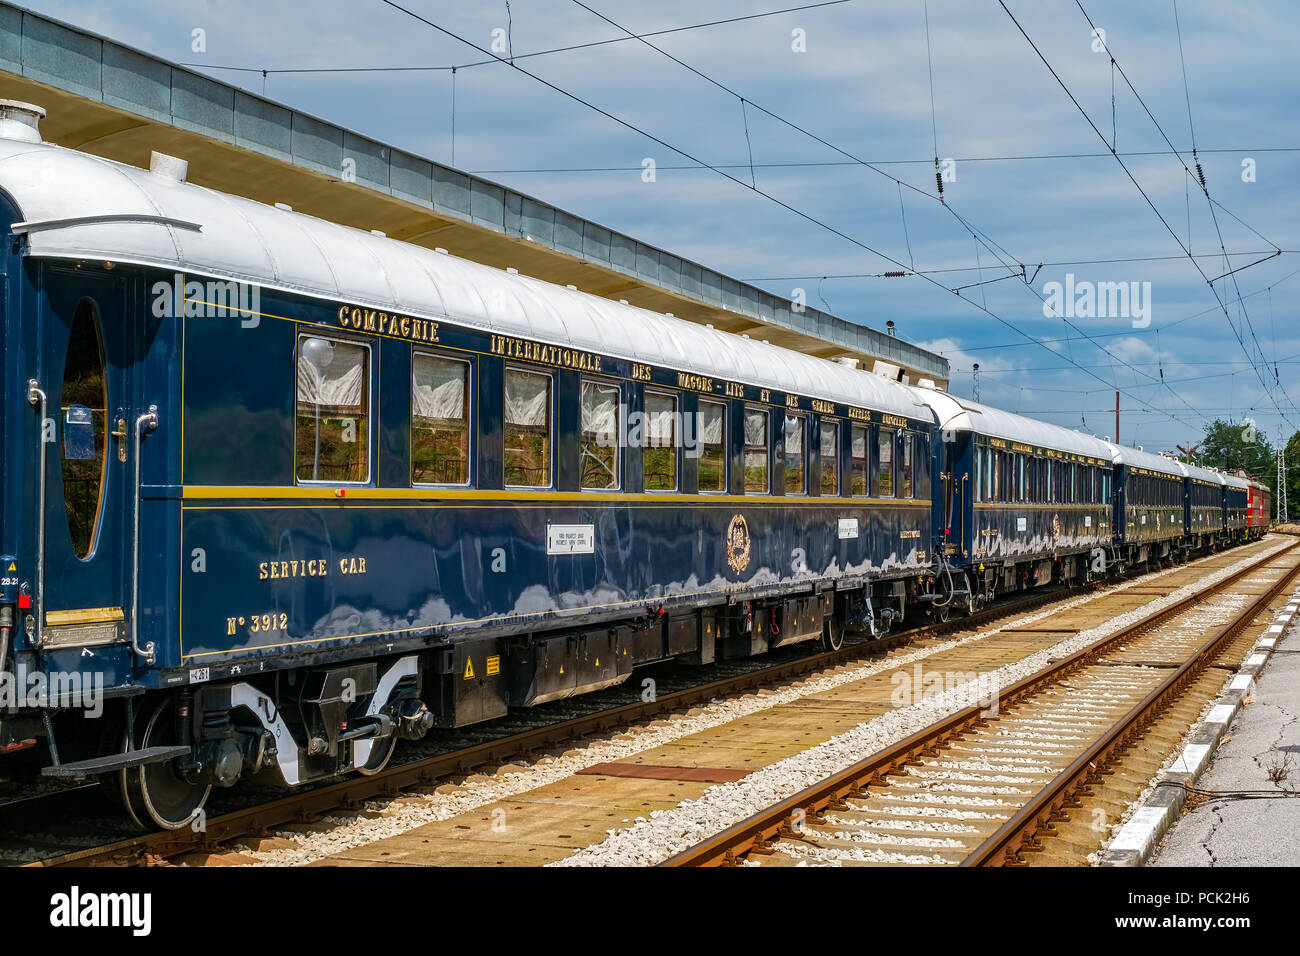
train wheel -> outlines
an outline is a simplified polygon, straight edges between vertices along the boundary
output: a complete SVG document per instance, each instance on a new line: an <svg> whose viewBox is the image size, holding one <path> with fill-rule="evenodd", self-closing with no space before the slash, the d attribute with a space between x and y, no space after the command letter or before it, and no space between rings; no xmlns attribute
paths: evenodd
<svg viewBox="0 0 1300 956"><path fill-rule="evenodd" d="M203 806L211 791L211 783L192 783L176 771L173 761L125 769L118 775L123 804L134 821L142 828L176 830L189 826ZM175 744L180 740L175 718L175 701L167 700L158 705L145 724L137 739L137 746L144 748Z"/></svg>
<svg viewBox="0 0 1300 956"><path fill-rule="evenodd" d="M824 621L822 642L825 649L829 651L839 650L843 646L844 634L844 626L834 613Z"/></svg>

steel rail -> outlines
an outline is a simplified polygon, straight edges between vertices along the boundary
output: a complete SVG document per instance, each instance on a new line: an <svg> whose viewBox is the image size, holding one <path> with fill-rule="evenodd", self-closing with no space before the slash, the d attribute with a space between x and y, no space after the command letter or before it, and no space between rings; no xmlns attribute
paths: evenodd
<svg viewBox="0 0 1300 956"><path fill-rule="evenodd" d="M1124 755L1134 740L1177 696L1182 689L1204 671L1228 642L1239 634L1300 576L1300 564L1284 574L1271 588L1231 621L1218 629L1164 680L1123 716L1096 742L1062 771L962 861L962 866L1019 865L1022 851L1037 848L1039 831L1054 832L1054 824L1066 809L1077 804L1078 795L1091 795L1089 788L1107 773L1106 764L1114 757Z"/></svg>
<svg viewBox="0 0 1300 956"><path fill-rule="evenodd" d="M967 730L986 723L986 708L978 704L965 708L735 824L658 864L665 867L710 866L732 865L748 852L762 852L767 844L783 836L797 836L792 821L799 812L807 822L816 822L828 810L843 808L845 800ZM1151 615L1125 627L1106 638L1006 687L998 693L1000 708L1036 693L1043 687L1053 685L1080 668L1094 662L1118 644L1165 623L1245 577L1299 549L1300 542L1294 542L1227 576L1209 589L1192 594ZM1298 564L1240 618L1241 628L1300 571ZM1165 681L1172 684L1193 661L1205 658L1204 646ZM1059 811L1064 800L1044 799L1053 806L1047 816ZM1016 814L1026 823L1039 814Z"/></svg>
<svg viewBox="0 0 1300 956"><path fill-rule="evenodd" d="M467 748L389 768L379 774L350 778L207 819L199 833L189 829L149 833L24 864L31 867L153 864L184 853L211 851L221 842L288 823L301 822L337 808L354 809L367 799L394 796L407 788L430 785L451 774L519 756L708 701L789 680L836 665L881 656L915 640L980 627L1094 590L1098 584L1039 593L1025 599L989 607L970 615L909 629L874 640L861 642L693 687L536 728Z"/></svg>

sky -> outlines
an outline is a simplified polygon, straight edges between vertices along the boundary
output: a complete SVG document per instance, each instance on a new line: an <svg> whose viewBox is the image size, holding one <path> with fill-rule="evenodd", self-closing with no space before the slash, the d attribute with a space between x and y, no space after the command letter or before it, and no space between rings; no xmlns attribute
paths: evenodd
<svg viewBox="0 0 1300 956"><path fill-rule="evenodd" d="M1115 392L1121 391L1120 439L1155 451L1198 442L1210 420L1252 421L1272 439L1299 431L1300 141L1292 3L1189 0L1014 0L853 0L764 16L807 0L532 0L460 2L357 0L316 0L308 5L247 0L28 0L28 8L222 79L393 145L481 175L788 298L801 289L809 304L877 329L894 320L898 334L951 360L953 393L969 398L978 362L980 401L1106 437L1113 437ZM1088 309L1087 292L1109 288L1108 309ZM944 203L936 197L935 156L945 162ZM515 63L487 63L495 41Z"/></svg>

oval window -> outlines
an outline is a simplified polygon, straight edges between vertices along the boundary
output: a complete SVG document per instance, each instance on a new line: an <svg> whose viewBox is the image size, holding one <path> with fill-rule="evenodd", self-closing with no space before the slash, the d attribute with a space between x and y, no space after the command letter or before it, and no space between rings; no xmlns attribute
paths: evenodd
<svg viewBox="0 0 1300 956"><path fill-rule="evenodd" d="M84 299L77 305L68 345L60 403L60 422L62 434L62 476L66 514L73 549L78 558L86 558L92 550L101 502L105 462L106 396L104 377L104 361L97 308L91 300Z"/></svg>

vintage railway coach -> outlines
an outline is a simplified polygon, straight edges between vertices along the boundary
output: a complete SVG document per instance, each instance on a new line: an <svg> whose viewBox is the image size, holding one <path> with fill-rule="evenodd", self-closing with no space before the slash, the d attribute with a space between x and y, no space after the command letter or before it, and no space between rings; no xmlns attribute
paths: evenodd
<svg viewBox="0 0 1300 956"><path fill-rule="evenodd" d="M214 788L252 777L289 785L348 771L382 769L397 741L627 680L635 665L672 658L701 663L816 638L837 645L845 627L874 629L899 619L931 569L930 412L905 386L818 359L183 182L179 161L159 156L149 172L40 143L32 112L8 104L0 124L0 216L9 239L4 254L5 501L0 535L7 572L0 587L0 666L12 672L103 682L107 709L93 722L71 693L0 713L0 744L65 779L101 777L143 826L183 827Z"/></svg>
<svg viewBox="0 0 1300 956"><path fill-rule="evenodd" d="M1037 586L1053 581L1082 581L1093 573L1094 552L1111 544L1111 475L1108 446L1094 437L985 406L930 389L916 389L916 394L934 410L940 442L934 463L936 549L941 549L947 563L939 577L933 606L940 619L951 606L970 611L999 592Z"/></svg>
<svg viewBox="0 0 1300 956"><path fill-rule="evenodd" d="M1185 476L1184 492L1186 537L1184 547L1190 551L1202 552L1225 541L1228 535L1227 516L1226 476L1219 472L1184 463L1178 463Z"/></svg>
<svg viewBox="0 0 1300 956"><path fill-rule="evenodd" d="M1251 530L1250 519L1250 487L1247 480L1235 474L1229 473L1224 476L1226 528L1231 541L1243 541L1248 538Z"/></svg>
<svg viewBox="0 0 1300 956"><path fill-rule="evenodd" d="M1185 474L1182 465L1176 461L1138 449L1112 445L1115 480L1114 524L1115 528L1115 551L1120 568L1175 557L1187 531Z"/></svg>

